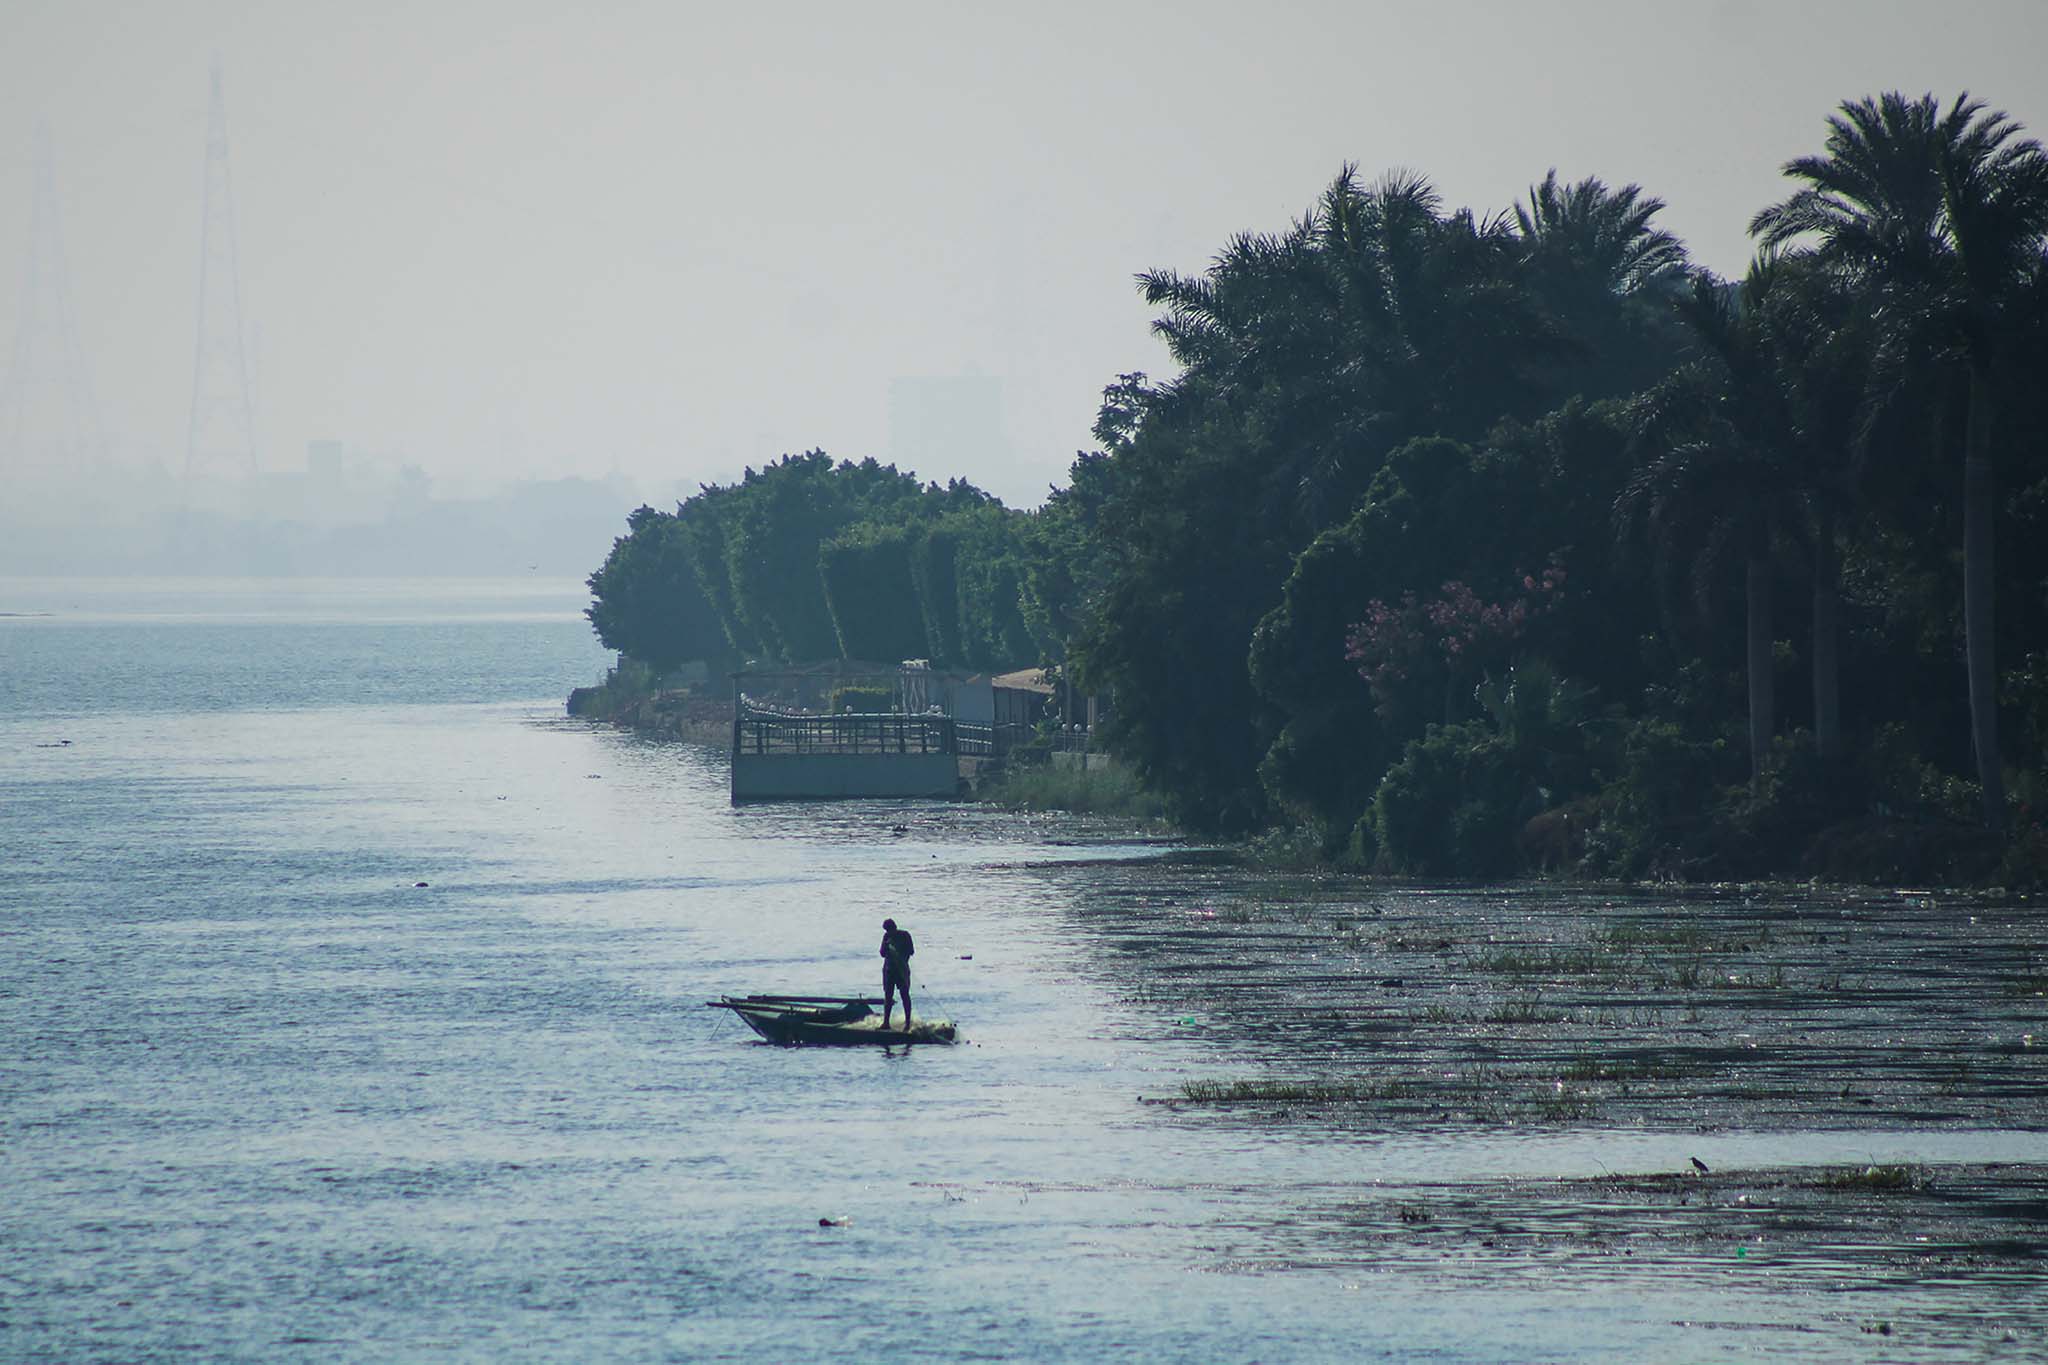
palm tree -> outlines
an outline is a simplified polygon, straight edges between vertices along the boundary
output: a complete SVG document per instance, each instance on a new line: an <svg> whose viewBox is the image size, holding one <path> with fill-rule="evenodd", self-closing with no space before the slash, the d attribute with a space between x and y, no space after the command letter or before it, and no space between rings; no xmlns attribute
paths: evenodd
<svg viewBox="0 0 2048 1365"><path fill-rule="evenodd" d="M1815 742L1818 755L1829 760L1841 754L1839 656L1841 567L1839 537L1855 505L1869 460L1872 430L1890 410L1874 362L1873 326L1840 272L1823 269L1809 257L1770 257L1768 268L1775 282L1763 301L1761 321L1775 364L1784 428L1779 436L1797 469L1811 551L1812 623L1811 664Z"/></svg>
<svg viewBox="0 0 2048 1365"><path fill-rule="evenodd" d="M1311 535L1348 513L1386 452L1412 436L1439 432L1477 439L1498 416L1528 404L1527 372L1555 343L1552 329L1511 278L1516 242L1505 219L1476 220L1467 210L1444 214L1438 192L1421 175L1396 170L1367 185L1347 164L1307 213L1282 232L1235 235L1201 276L1160 269L1137 277L1146 302L1166 310L1151 326L1182 370L1180 377L1136 395L1147 416L1182 414L1208 403L1250 418L1284 462L1264 490L1286 493L1297 528Z"/></svg>
<svg viewBox="0 0 2048 1365"><path fill-rule="evenodd" d="M1565 186L1552 168L1513 211L1514 246L1521 280L1575 347L1577 363L1555 372L1549 401L1557 404L1576 394L1592 398L1629 396L1653 385L1671 370L1684 343L1667 307L1671 295L1684 289L1687 265L1684 247L1675 236L1652 225L1664 204L1632 183L1613 190L1595 177Z"/></svg>
<svg viewBox="0 0 2048 1365"><path fill-rule="evenodd" d="M1563 278L1585 282L1602 291L1625 295L1680 276L1687 264L1684 246L1673 234L1650 227L1650 220L1666 206L1660 199L1645 195L1635 183L1612 191L1596 177L1563 187L1553 167L1540 184L1531 187L1527 206L1518 204L1513 212L1528 261Z"/></svg>
<svg viewBox="0 0 2048 1365"><path fill-rule="evenodd" d="M2007 116L1961 94L1945 114L1931 95L1912 101L1895 92L1845 104L1830 121L1825 154L1790 161L1784 172L1807 185L1754 217L1750 231L1772 250L1809 240L1814 256L1863 280L1875 310L1898 337L1928 338L1967 373L1969 397L1964 456L1964 616L1973 743L1986 824L2002 825L2004 808L1995 694L1993 545L1996 485L1992 454L1995 417L1992 376L2048 234L2048 155Z"/></svg>
<svg viewBox="0 0 2048 1365"><path fill-rule="evenodd" d="M1760 260L1734 289L1701 272L1679 308L1705 353L1636 402L1636 444L1647 456L1616 502L1616 517L1622 531L1647 531L1661 564L1691 563L1694 593L1704 606L1727 559L1739 555L1744 572L1745 660L1752 787L1759 786L1775 729L1772 550L1799 516L1805 473L1792 457L1792 424L1768 327L1768 303L1783 274L1773 263Z"/></svg>
<svg viewBox="0 0 2048 1365"><path fill-rule="evenodd" d="M1203 274L1155 271L1138 279L1180 373L1161 384L1122 379L1107 395L1096 430L1122 475L1102 510L1098 538L1117 546L1118 566L1073 647L1081 668L1137 700L1120 711L1120 746L1149 784L1176 792L1179 812L1198 825L1231 827L1262 818L1268 798L1256 772L1268 710L1250 685L1246 647L1295 557L1317 534L1351 514L1392 451L1420 435L1479 440L1501 416L1533 417L1543 393L1531 375L1553 330L1518 285L1513 234L1503 221L1445 211L1426 179L1400 172L1368 185L1348 165L1298 221L1276 233L1246 234L1229 241ZM1173 695L1186 678L1203 678L1195 705L1146 702Z"/></svg>

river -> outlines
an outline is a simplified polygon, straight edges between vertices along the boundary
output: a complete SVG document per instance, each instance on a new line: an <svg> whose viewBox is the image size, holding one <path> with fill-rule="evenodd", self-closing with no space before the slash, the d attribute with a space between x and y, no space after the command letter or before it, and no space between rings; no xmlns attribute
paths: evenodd
<svg viewBox="0 0 2048 1365"><path fill-rule="evenodd" d="M1827 936L1890 945L1954 909L1908 898L1482 891L1265 876L1095 820L926 803L730 806L723 753L564 719L560 697L604 668L574 583L64 582L0 579L0 1358L11 1360L1245 1360L2024 1359L2048 1349L2048 1125L2033 979L2043 922L2030 905L1966 906L1985 923L1905 970L1961 962L1949 1002L1882 1005L1884 950L1851 969L1856 1016L1782 981L1826 953ZM872 992L883 916L916 932L917 1008L954 1019L961 1044L900 1050L774 1049L704 1002L728 991ZM1829 1090L1788 1063L1746 1089L1730 1083L1761 1028L1825 1034ZM1592 959L1535 960L1564 923L1642 969L1627 1008L1592 990ZM1854 1088L1907 1025L1941 1032L1944 1065ZM1682 982L1645 946L1676 909L1745 941L1688 941ZM1624 1042L1653 1034L1660 1061L1602 1072ZM1744 989L1681 1004L1704 962ZM1849 1189L1835 1171L1905 1172L1897 1191ZM1201 1103L1203 1085L1242 1082L1248 1103Z"/></svg>

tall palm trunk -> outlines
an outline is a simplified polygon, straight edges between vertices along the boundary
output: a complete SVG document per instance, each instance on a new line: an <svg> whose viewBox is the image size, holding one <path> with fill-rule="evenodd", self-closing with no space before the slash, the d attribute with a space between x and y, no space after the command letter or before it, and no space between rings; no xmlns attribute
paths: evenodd
<svg viewBox="0 0 2048 1365"><path fill-rule="evenodd" d="M1812 680L1815 735L1817 752L1824 761L1839 757L1841 749L1839 664L1840 564L1833 510L1823 505L1818 511L1813 575L1812 630Z"/></svg>
<svg viewBox="0 0 2048 1365"><path fill-rule="evenodd" d="M1747 619L1746 660L1749 711L1748 724L1752 791L1759 791L1774 729L1774 690L1771 615L1771 577L1767 551L1753 551L1746 563L1746 611Z"/></svg>
<svg viewBox="0 0 2048 1365"><path fill-rule="evenodd" d="M2004 823L2004 800L1997 730L1994 630L1995 587L1993 575L1994 553L1995 480L1989 441L1993 415L1990 376L1986 364L1974 360L1971 366L1964 469L1964 604L1969 697L1974 750L1986 825L1996 829Z"/></svg>

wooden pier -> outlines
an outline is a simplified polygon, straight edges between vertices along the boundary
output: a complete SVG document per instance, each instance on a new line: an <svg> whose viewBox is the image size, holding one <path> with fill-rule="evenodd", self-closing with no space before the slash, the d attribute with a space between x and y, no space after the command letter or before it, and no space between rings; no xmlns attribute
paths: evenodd
<svg viewBox="0 0 2048 1365"><path fill-rule="evenodd" d="M880 798L950 799L965 794L971 777L983 766L1002 760L1013 746L1031 738L1031 727L1024 724L979 724L956 719L934 707L915 712L828 713L799 702L815 702L800 686L775 689L787 700L772 701L749 692L746 682L783 682L786 674L741 674L735 676L731 753L731 799L736 803L765 800Z"/></svg>

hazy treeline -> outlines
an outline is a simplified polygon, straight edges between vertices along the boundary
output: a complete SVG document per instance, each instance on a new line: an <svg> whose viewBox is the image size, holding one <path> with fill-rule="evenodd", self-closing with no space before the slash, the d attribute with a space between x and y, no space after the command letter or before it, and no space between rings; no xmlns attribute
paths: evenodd
<svg viewBox="0 0 2048 1365"><path fill-rule="evenodd" d="M628 652L627 615L669 615L672 650L791 658L833 654L1006 663L1029 651L1115 698L1113 746L1190 827L1229 832L1291 828L1323 854L1402 873L1488 875L1541 859L1615 872L1732 875L1799 870L1888 876L2039 875L2048 841L2033 821L2048 724L2048 158L2011 123L1973 103L1887 97L1844 104L1815 154L1786 166L1788 196L1755 212L1756 264L1735 282L1694 267L1643 188L1544 177L1506 215L1447 208L1423 177L1339 175L1297 223L1231 239L1203 273L1140 276L1179 372L1163 382L1128 373L1106 389L1091 451L1038 513L1010 512L961 484L941 491L889 469L800 457L657 515L644 509L592 584L599 632Z"/></svg>
<svg viewBox="0 0 2048 1365"><path fill-rule="evenodd" d="M838 462L814 450L777 461L729 486L708 486L669 513L640 507L604 565L589 579L594 601L588 613L603 643L663 672L694 659L722 668L744 661L790 664L839 657L891 664L910 657L984 670L1032 663L1056 647L1032 589L1031 566L1041 556L1034 543L1034 521L961 480L942 487L874 461Z"/></svg>

